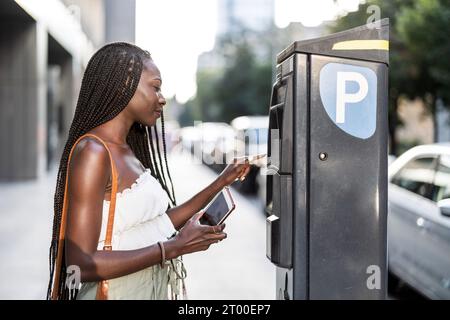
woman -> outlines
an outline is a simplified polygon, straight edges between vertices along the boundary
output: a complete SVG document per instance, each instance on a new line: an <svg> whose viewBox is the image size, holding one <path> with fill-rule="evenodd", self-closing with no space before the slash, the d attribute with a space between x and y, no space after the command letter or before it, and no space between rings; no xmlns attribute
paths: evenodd
<svg viewBox="0 0 450 320"><path fill-rule="evenodd" d="M238 178L243 179L249 172L249 164L235 161L227 167L216 180L188 201L177 206L167 164L163 109L166 102L161 92L162 80L158 69L148 52L128 43L113 43L105 46L95 53L88 64L83 78L74 117L60 163L55 194L53 235L50 250L50 280L46 298L61 299L74 298L66 285L68 266L78 266L82 283L80 291L75 293L77 299L95 299L98 281L108 280L108 299L166 299L168 295L168 282L172 284L171 291L179 294L179 287L174 278L183 267L178 256L208 249L210 245L226 238L223 225L213 227L199 224L200 210L225 186L230 184ZM117 193L115 199L115 214L112 239L112 250L102 250L105 240L111 194L113 166L117 174ZM161 118L164 170L156 126L157 118ZM66 215L62 216L65 192L67 199ZM65 235L65 239L59 240L60 233Z"/></svg>

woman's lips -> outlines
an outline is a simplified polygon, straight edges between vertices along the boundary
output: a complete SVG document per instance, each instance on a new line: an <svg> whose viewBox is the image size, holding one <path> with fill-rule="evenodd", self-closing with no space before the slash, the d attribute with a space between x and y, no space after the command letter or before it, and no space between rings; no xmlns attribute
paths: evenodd
<svg viewBox="0 0 450 320"><path fill-rule="evenodd" d="M158 115L159 118L161 116L161 112L163 111L160 110L158 110L154 112Z"/></svg>

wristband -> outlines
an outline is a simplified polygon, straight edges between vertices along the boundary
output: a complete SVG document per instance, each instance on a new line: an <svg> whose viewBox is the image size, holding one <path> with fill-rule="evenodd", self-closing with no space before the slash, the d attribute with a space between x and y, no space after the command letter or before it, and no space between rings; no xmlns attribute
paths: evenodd
<svg viewBox="0 0 450 320"><path fill-rule="evenodd" d="M162 241L159 241L158 244L160 248L161 252L162 259L161 260L161 268L164 268L166 260L165 255L165 249Z"/></svg>

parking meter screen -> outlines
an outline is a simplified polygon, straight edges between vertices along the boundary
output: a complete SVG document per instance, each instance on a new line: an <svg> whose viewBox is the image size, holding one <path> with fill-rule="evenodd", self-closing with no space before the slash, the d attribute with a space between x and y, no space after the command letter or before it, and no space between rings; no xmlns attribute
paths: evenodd
<svg viewBox="0 0 450 320"><path fill-rule="evenodd" d="M231 205L232 201L227 201L226 197L231 200L227 193L224 190L218 194L218 195L210 204L206 209L204 214L200 219L200 223L207 225L216 225L220 223L223 218L227 216L231 212L233 208Z"/></svg>

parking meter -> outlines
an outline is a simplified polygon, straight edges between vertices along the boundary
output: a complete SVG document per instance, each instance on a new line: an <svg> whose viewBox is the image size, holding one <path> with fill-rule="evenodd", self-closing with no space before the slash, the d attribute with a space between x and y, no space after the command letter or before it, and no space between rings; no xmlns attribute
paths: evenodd
<svg viewBox="0 0 450 320"><path fill-rule="evenodd" d="M389 20L385 19L374 23L316 39L295 42L277 55L276 80L273 87L269 116L269 134L266 198L267 256L276 266L277 299L384 299L386 295L387 275L387 139L388 48Z"/></svg>

